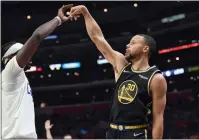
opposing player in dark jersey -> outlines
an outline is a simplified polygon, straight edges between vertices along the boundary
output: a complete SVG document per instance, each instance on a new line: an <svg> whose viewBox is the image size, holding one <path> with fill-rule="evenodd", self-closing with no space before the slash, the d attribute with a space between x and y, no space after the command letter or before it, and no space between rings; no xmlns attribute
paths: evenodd
<svg viewBox="0 0 199 140"><path fill-rule="evenodd" d="M85 6L78 6L71 8L70 15L76 20L78 15L82 14L84 18L88 34L98 49L110 63L114 67L115 79L116 84L112 102L112 106L110 118L111 119L110 128L107 133L106 138L116 139L123 138L132 139L130 138L136 139L147 138L147 129L148 125L147 114L151 114L151 110L147 107L152 103L152 113L153 117L152 130L152 138L162 138L163 134L163 117L166 101L166 96L167 84L165 79L156 66L149 66L149 58L152 53L156 48L156 44L155 40L151 37L147 35L141 34L133 36L127 46L125 56L122 54L112 49L108 42L106 41L100 28L89 12Z"/></svg>

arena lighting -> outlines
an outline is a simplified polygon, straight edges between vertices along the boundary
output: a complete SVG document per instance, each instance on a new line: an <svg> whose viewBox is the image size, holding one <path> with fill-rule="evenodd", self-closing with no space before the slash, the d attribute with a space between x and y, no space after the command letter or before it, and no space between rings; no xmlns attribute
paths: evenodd
<svg viewBox="0 0 199 140"><path fill-rule="evenodd" d="M31 18L30 14L29 16L28 14L27 19L30 20Z"/></svg>
<svg viewBox="0 0 199 140"><path fill-rule="evenodd" d="M42 68L40 67L36 69L38 70L36 71L42 71Z"/></svg>
<svg viewBox="0 0 199 140"><path fill-rule="evenodd" d="M103 72L107 72L107 69L103 69Z"/></svg>
<svg viewBox="0 0 199 140"><path fill-rule="evenodd" d="M69 63L66 63L62 64L61 68L62 66L62 69L67 69L80 68L81 67L81 63L79 62L73 62Z"/></svg>
<svg viewBox="0 0 199 140"><path fill-rule="evenodd" d="M98 59L97 62L98 65L106 64L109 63L108 60L104 59Z"/></svg>
<svg viewBox="0 0 199 140"><path fill-rule="evenodd" d="M46 103L41 102L43 103L40 104L40 108L45 108L46 107Z"/></svg>
<svg viewBox="0 0 199 140"><path fill-rule="evenodd" d="M74 75L79 76L79 73L77 72L75 72Z"/></svg>
<svg viewBox="0 0 199 140"><path fill-rule="evenodd" d="M169 59L166 61L169 63L172 61Z"/></svg>
<svg viewBox="0 0 199 140"><path fill-rule="evenodd" d="M195 47L199 47L199 43L191 43L193 44L189 44L175 47L161 50L158 51L159 54L167 53L175 51L177 51L181 50Z"/></svg>
<svg viewBox="0 0 199 140"><path fill-rule="evenodd" d="M174 75L184 74L182 73L184 73L184 69L182 68L178 68L180 69L175 69L174 71Z"/></svg>
<svg viewBox="0 0 199 140"><path fill-rule="evenodd" d="M179 57L176 57L176 60L179 60Z"/></svg>
<svg viewBox="0 0 199 140"><path fill-rule="evenodd" d="M195 43L199 42L199 39L198 41L196 40L192 40L192 43Z"/></svg>
<svg viewBox="0 0 199 140"><path fill-rule="evenodd" d="M46 36L45 40L50 40L57 39L59 37L56 35L51 35L47 37Z"/></svg>
<svg viewBox="0 0 199 140"><path fill-rule="evenodd" d="M171 70L170 72L169 70L165 72L165 76L167 76L167 77L171 76ZM164 75L164 74L163 73L163 75Z"/></svg>
<svg viewBox="0 0 199 140"><path fill-rule="evenodd" d="M61 66L61 64L52 64L48 66L50 67L49 68L52 70L60 70Z"/></svg>
<svg viewBox="0 0 199 140"><path fill-rule="evenodd" d="M181 14L179 14L168 17L161 19L161 22L164 23L174 22L174 21L183 19L187 16L183 13Z"/></svg>
<svg viewBox="0 0 199 140"><path fill-rule="evenodd" d="M84 129L80 129L80 134L82 134L83 135L88 133L88 131Z"/></svg>
<svg viewBox="0 0 199 140"><path fill-rule="evenodd" d="M26 72L32 72L37 71L37 67L35 66L31 66L31 68L30 69L25 71Z"/></svg>
<svg viewBox="0 0 199 140"><path fill-rule="evenodd" d="M177 69L176 69L164 71L162 73L164 76L169 77L175 75L177 75L184 74L185 70L184 68L179 68Z"/></svg>
<svg viewBox="0 0 199 140"><path fill-rule="evenodd" d="M109 10L106 8L105 7L104 12L107 12Z"/></svg>
<svg viewBox="0 0 199 140"><path fill-rule="evenodd" d="M169 76L182 74L186 72L184 71L188 72L192 72L199 71L199 66L192 66L190 67L185 68L181 68L170 70L164 71L161 73L165 76L168 76L169 74ZM52 70L60 70L61 66L62 68L63 69L78 68L82 65L78 62L73 62L71 63L57 64L53 64L49 65L49 68ZM31 66L31 68L30 69L25 71L26 72L30 72L41 71L43 70L42 67L38 67L38 68L35 66ZM79 76L79 73L77 72L75 72L74 75ZM102 70L105 72L108 70L104 69ZM67 73L65 74L68 76L71 74ZM108 62L106 59L105 60ZM62 67L67 67L65 68Z"/></svg>
<svg viewBox="0 0 199 140"><path fill-rule="evenodd" d="M134 7L137 7L139 5L136 3L134 3Z"/></svg>
<svg viewBox="0 0 199 140"><path fill-rule="evenodd" d="M100 59L104 58L100 55L99 58Z"/></svg>
<svg viewBox="0 0 199 140"><path fill-rule="evenodd" d="M71 73L66 73L67 76L71 75L69 74Z"/></svg>
<svg viewBox="0 0 199 140"><path fill-rule="evenodd" d="M189 72L199 71L199 66L194 66L192 67L188 67L187 70Z"/></svg>

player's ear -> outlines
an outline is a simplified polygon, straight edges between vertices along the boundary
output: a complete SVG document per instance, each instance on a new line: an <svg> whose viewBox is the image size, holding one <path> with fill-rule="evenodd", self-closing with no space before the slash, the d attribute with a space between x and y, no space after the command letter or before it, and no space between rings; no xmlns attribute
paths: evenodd
<svg viewBox="0 0 199 140"><path fill-rule="evenodd" d="M144 46L143 51L144 52L148 52L149 50L149 46L145 45L147 46Z"/></svg>

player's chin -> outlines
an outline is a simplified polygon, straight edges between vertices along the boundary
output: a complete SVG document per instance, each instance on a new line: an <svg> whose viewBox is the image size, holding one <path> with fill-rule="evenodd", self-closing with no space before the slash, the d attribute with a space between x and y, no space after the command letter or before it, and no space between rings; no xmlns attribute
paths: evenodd
<svg viewBox="0 0 199 140"><path fill-rule="evenodd" d="M129 55L125 55L125 59L129 62L131 61L131 56Z"/></svg>
<svg viewBox="0 0 199 140"><path fill-rule="evenodd" d="M128 58L130 55L130 54L126 52L124 56L126 57L124 58Z"/></svg>

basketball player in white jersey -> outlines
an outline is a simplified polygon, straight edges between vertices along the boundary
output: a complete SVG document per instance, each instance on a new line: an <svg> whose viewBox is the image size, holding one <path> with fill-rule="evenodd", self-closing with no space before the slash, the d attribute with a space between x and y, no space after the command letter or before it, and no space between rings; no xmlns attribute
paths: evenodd
<svg viewBox="0 0 199 140"><path fill-rule="evenodd" d="M1 104L2 112L2 123L1 130L2 134L1 138L4 139L16 138L19 139L36 139L37 137L35 126L35 120L34 105L32 96L32 92L27 78L24 71L29 68L30 68L29 63L32 57L40 43L40 42L56 29L56 27L62 24L63 22L68 21L69 17L63 16L67 9L69 9L73 6L70 4L65 6L64 6L58 10L58 15L53 19L37 28L32 35L26 42L25 44L18 43L12 42L7 44L3 47L3 51L2 63L4 64L4 68L1 74L2 76L1 87L2 93L1 91L2 96L1 100L2 106Z"/></svg>

